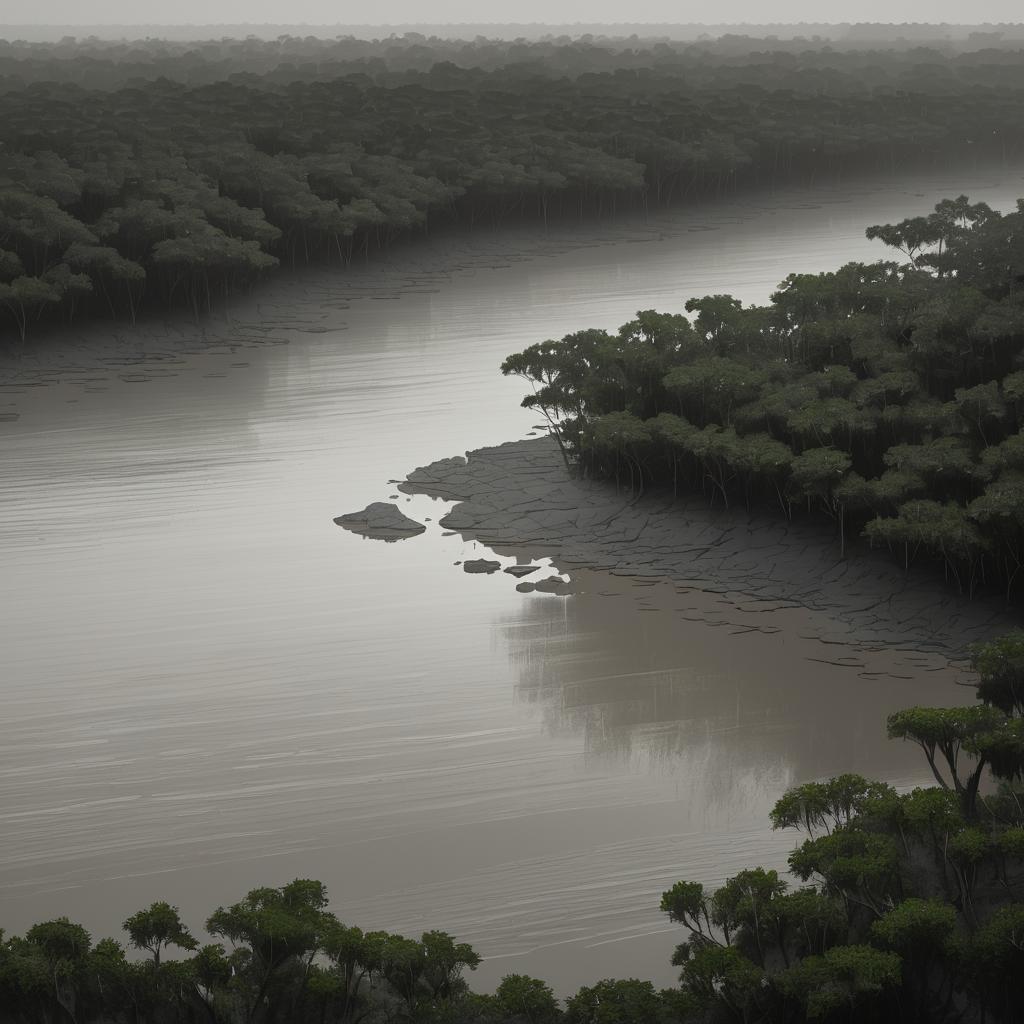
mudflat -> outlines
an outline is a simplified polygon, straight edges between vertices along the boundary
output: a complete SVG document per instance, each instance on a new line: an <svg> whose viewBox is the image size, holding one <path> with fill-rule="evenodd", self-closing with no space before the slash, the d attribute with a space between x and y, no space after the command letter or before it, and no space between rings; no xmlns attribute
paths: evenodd
<svg viewBox="0 0 1024 1024"><path fill-rule="evenodd" d="M458 502L439 525L521 559L545 555L567 575L585 569L651 581L668 581L683 590L731 595L740 607L755 604L768 626L773 609L802 607L812 614L810 637L826 643L907 646L946 653L962 653L966 645L1014 623L995 598L967 600L927 567L905 571L883 552L857 544L847 558L840 558L838 542L827 525L799 513L791 520L775 509L752 511L713 505L700 494L673 495L664 491L638 496L609 482L581 480L570 473L554 439L545 435L469 452L467 458L447 458L412 471L399 490Z"/></svg>

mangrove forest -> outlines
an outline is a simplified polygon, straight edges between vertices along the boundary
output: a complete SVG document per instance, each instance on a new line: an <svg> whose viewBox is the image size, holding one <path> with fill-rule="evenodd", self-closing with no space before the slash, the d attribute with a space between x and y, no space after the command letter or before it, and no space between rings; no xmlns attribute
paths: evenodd
<svg viewBox="0 0 1024 1024"><path fill-rule="evenodd" d="M773 502L784 516L825 515L835 522L837 554L843 558L850 537L890 549L907 569L915 559L934 559L959 590L972 595L978 586L998 587L1009 598L1018 592L1024 553L1024 200L1006 216L961 196L939 202L932 214L866 229L900 254L900 260L848 264L833 272L788 275L766 306L746 306L726 293L690 299L685 308L692 316L643 311L614 333L594 328L535 345L506 359L501 371L523 377L534 387L522 404L542 412L569 461L582 473L613 478L640 495L649 486L698 489L723 507Z"/></svg>
<svg viewBox="0 0 1024 1024"><path fill-rule="evenodd" d="M1024 136L1024 69L1018 50L983 36L955 46L759 39L734 36L702 41L577 39L452 42L413 34L381 40L293 38L202 42L63 40L58 43L0 42L0 326L14 343L49 325L95 316L134 323L140 312L182 308L198 314L277 267L329 261L340 264L443 225L490 226L524 219L599 217L782 185L846 179L865 171L897 172L1018 156Z"/></svg>

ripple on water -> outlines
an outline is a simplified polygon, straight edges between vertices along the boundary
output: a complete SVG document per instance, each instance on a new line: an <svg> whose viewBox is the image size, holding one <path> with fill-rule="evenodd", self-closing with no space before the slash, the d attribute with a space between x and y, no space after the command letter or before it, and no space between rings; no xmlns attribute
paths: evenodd
<svg viewBox="0 0 1024 1024"><path fill-rule="evenodd" d="M656 911L659 893L680 876L714 882L751 863L783 864L791 840L766 828L765 811L790 782L859 767L908 785L920 780L912 753L884 741L885 710L951 690L957 671L940 660L890 659L801 640L800 608L753 609L722 596L591 573L576 596L520 595L507 573L466 575L456 563L479 558L514 561L436 525L445 507L423 496L401 506L429 525L424 536L401 545L380 545L336 529L331 518L381 498L382 481L443 457L526 434L534 417L519 407L522 385L496 372L507 353L584 326L616 327L644 307L680 311L689 296L726 291L761 302L785 275L882 255L863 226L926 209L952 188L997 206L1013 205L1020 174L963 180L879 186L854 194L783 195L580 229L440 239L345 276L334 269L278 280L202 324L145 325L112 343L108 327L83 332L67 352L27 357L4 389L0 561L4 566L5 675L0 767L4 788L0 915L9 931L66 912L100 935L155 898L177 903L193 926L253 885L322 877L345 921L413 932L439 926L472 942L490 959L476 976L486 986L513 969L549 978L562 993L596 977L645 972L668 984L674 933Z"/></svg>

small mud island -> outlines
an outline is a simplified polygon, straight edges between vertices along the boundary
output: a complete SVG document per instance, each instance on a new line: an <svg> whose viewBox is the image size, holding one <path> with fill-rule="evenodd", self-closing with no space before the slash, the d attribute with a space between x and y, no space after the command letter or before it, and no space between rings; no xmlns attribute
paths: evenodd
<svg viewBox="0 0 1024 1024"><path fill-rule="evenodd" d="M352 532L374 539L380 539L391 542L411 537L425 532L425 526L408 517L394 503L380 502L373 502L361 511L343 515L333 519L336 524Z"/></svg>

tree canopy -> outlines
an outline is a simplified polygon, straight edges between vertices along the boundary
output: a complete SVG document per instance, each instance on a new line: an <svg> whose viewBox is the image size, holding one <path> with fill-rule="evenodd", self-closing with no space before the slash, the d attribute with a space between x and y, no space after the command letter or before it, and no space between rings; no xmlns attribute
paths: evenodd
<svg viewBox="0 0 1024 1024"><path fill-rule="evenodd" d="M725 294L689 300L687 316L644 311L616 332L585 330L532 346L504 361L502 372L520 376L534 387L522 404L541 410L571 463L583 474L614 479L638 492L654 484L702 490L713 503L777 503L785 515L828 516L834 523L842 558L851 536L891 550L907 569L917 559L933 559L953 586L970 595L981 584L1000 584L1009 598L1017 592L1024 555L1024 289L1024 200L1005 216L962 196L939 202L931 215L867 229L899 249L911 262L850 263L831 273L789 275L764 307L745 307Z"/></svg>
<svg viewBox="0 0 1024 1024"><path fill-rule="evenodd" d="M133 319L143 310L179 305L199 315L225 293L251 287L276 266L330 260L342 263L445 222L470 226L526 218L591 217L785 183L804 184L868 170L944 166L965 157L1007 159L1024 144L1024 66L1011 49L850 45L740 37L684 42L651 39L445 40L412 34L377 41L291 37L201 42L66 40L56 43L0 42L0 328L23 341L42 325L87 314ZM945 274L965 224L983 225L987 207L950 201L935 218L915 218L880 232L913 262ZM728 295L697 300L699 337L727 351L743 316ZM796 322L813 298L803 278L793 280L791 343L806 355L843 347L819 325ZM964 399L983 432L995 414L979 394ZM739 381L708 398L717 409L744 393ZM1000 312L990 310L978 330L998 331Z"/></svg>

